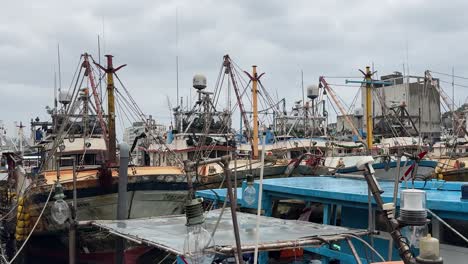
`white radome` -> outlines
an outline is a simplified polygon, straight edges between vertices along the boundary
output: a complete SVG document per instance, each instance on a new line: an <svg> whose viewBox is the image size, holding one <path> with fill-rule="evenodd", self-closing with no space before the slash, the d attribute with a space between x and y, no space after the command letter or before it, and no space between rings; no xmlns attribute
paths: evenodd
<svg viewBox="0 0 468 264"><path fill-rule="evenodd" d="M67 104L71 103L72 98L70 97L72 97L70 93L64 91L60 91L59 96L59 102L62 104Z"/></svg>
<svg viewBox="0 0 468 264"><path fill-rule="evenodd" d="M307 97L311 99L315 99L316 98L319 96L319 87L316 85L309 85L307 88Z"/></svg>
<svg viewBox="0 0 468 264"><path fill-rule="evenodd" d="M207 84L207 80L205 76L201 74L195 74L193 78L193 86L195 89L202 90L206 88Z"/></svg>

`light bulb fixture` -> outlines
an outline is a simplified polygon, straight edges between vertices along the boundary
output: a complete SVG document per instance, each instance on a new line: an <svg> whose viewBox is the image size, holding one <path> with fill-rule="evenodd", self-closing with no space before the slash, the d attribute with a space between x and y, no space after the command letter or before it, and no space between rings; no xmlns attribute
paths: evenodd
<svg viewBox="0 0 468 264"><path fill-rule="evenodd" d="M443 262L442 258L440 256L440 247L439 240L435 238L431 237L430 233L428 235L420 239L420 254L416 259L416 263L424 264L428 263L435 264L442 264Z"/></svg>
<svg viewBox="0 0 468 264"><path fill-rule="evenodd" d="M418 226L424 225L428 222L427 218L426 203L426 192L423 190L411 189L401 190L400 201L400 216L398 219L399 222L405 225Z"/></svg>
<svg viewBox="0 0 468 264"><path fill-rule="evenodd" d="M55 201L51 207L51 216L54 221L55 222L60 225L64 224L70 217L70 209L67 202L65 201L64 200L65 196L63 192L63 188L59 181L56 185L55 188L55 193L54 197Z"/></svg>
<svg viewBox="0 0 468 264"><path fill-rule="evenodd" d="M187 225L187 233L184 240L184 255L185 261L189 264L211 264L215 257L215 253L206 251L209 248L213 248L215 243L211 233L206 230L203 226L204 222L203 209L202 205L203 199L199 198L188 201L185 207L187 220L186 227Z"/></svg>
<svg viewBox="0 0 468 264"><path fill-rule="evenodd" d="M408 244L414 248L419 248L420 244L421 238L425 237L428 233L428 229L427 225L421 225L415 226L409 225L411 226L405 226L401 228L402 235L406 237Z"/></svg>
<svg viewBox="0 0 468 264"><path fill-rule="evenodd" d="M245 204L250 206L254 204L257 198L257 192L253 185L254 181L254 179L253 175L248 174L247 177L247 186L244 190L243 193L242 198L245 203Z"/></svg>

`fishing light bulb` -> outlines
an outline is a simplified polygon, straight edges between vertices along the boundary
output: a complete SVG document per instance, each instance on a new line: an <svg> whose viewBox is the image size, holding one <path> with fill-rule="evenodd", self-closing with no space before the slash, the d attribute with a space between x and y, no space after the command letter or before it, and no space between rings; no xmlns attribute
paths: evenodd
<svg viewBox="0 0 468 264"><path fill-rule="evenodd" d="M435 238L434 238L430 236L432 235L428 234L426 236L420 239L420 255L416 257L416 263L421 263L421 264L425 263L442 264L443 260L441 256L440 255L440 247L439 240Z"/></svg>
<svg viewBox="0 0 468 264"><path fill-rule="evenodd" d="M254 179L253 180L253 175L247 175L247 187L244 189L242 197L245 204L249 205L253 205L255 202L257 198L257 192L253 185Z"/></svg>
<svg viewBox="0 0 468 264"><path fill-rule="evenodd" d="M65 222L70 216L70 210L68 204L63 200L56 200L52 206L51 210L51 214L52 218L56 223L60 225L65 223Z"/></svg>
<svg viewBox="0 0 468 264"><path fill-rule="evenodd" d="M184 240L184 257L186 262L190 264L211 264L215 257L215 253L207 251L208 248L214 248L214 240L212 236L203 226L204 221L202 199L191 199L185 206L187 221L187 233Z"/></svg>
<svg viewBox="0 0 468 264"><path fill-rule="evenodd" d="M56 200L53 204L51 208L51 216L54 221L58 224L61 225L65 223L70 216L70 209L67 202L65 201L64 200L65 196L63 192L63 188L59 182L58 182L55 187L55 192L54 199Z"/></svg>
<svg viewBox="0 0 468 264"><path fill-rule="evenodd" d="M414 211L426 211L426 192L423 190L411 189L401 190L401 205L400 205L403 210Z"/></svg>
<svg viewBox="0 0 468 264"><path fill-rule="evenodd" d="M214 261L215 253L213 252L208 252L207 249L209 248L213 248L215 243L210 233L204 228L203 228L202 224L197 224L199 225L187 226L187 233L184 242L184 256L187 263L192 264L210 264Z"/></svg>
<svg viewBox="0 0 468 264"><path fill-rule="evenodd" d="M426 193L424 190L410 189L406 189L401 191L400 208L400 215L398 221L406 225L419 226L427 224L426 197Z"/></svg>

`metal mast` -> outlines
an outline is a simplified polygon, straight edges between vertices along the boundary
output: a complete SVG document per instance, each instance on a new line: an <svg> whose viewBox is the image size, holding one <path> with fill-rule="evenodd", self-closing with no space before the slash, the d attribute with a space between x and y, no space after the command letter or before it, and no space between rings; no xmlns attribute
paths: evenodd
<svg viewBox="0 0 468 264"><path fill-rule="evenodd" d="M367 144L368 148L372 148L373 144L373 126L372 105L372 73L369 66L366 66L365 78L366 84L366 125L367 135L366 140L367 138Z"/></svg>
<svg viewBox="0 0 468 264"><path fill-rule="evenodd" d="M334 102L337 106L344 117L346 121L351 128L352 132L357 136L360 141L364 141L363 140L360 134L349 117L346 111L337 98L334 91L331 88L323 76L322 75L319 79L320 84L324 87Z"/></svg>
<svg viewBox="0 0 468 264"><path fill-rule="evenodd" d="M106 144L107 147L109 147L108 144L109 141L107 135L107 128L104 119L102 111L101 101L98 93L97 88L94 77L89 61L89 54L85 53L84 52L83 59L84 57L83 66L85 69L85 75L88 76L92 90L92 92L96 106L96 113L98 117L100 124L101 129L102 129Z"/></svg>
<svg viewBox="0 0 468 264"><path fill-rule="evenodd" d="M468 131L466 129L462 124L463 123L460 119L455 112L454 101L450 102L450 100L446 94L440 86L438 81L433 79L433 78L429 70L425 70L425 81L434 86L434 87L437 91L445 104L448 108L452 115L452 117L454 121L460 128L464 133L464 135L468 135ZM456 131L455 127L453 127L454 132Z"/></svg>
<svg viewBox="0 0 468 264"><path fill-rule="evenodd" d="M231 60L228 54L224 56L224 61L223 65L226 69L226 73L228 73L231 78L233 88L234 88L235 93L239 107L242 116L242 120L246 129L247 133L248 140L251 141L252 136L251 138L250 132L251 134L251 128L246 114L244 105L243 104L240 91L239 91L235 75L232 69Z"/></svg>
<svg viewBox="0 0 468 264"><path fill-rule="evenodd" d="M107 76L108 113L108 150L109 154L108 157L108 161L109 165L114 165L117 163L116 156L116 143L115 120L115 100L114 91L115 89L113 76L115 72L116 72L123 67L127 65L125 64L120 66L116 68L113 67L113 55L104 55L107 59L107 69L100 65L96 64L103 70L104 70Z"/></svg>
<svg viewBox="0 0 468 264"><path fill-rule="evenodd" d="M257 88L260 78L265 74L263 73L259 75L257 74L256 65L252 65L252 75L251 75L247 72L243 72L249 77L252 82L252 105L253 119L252 152L252 159L258 159L258 98L257 100L258 90Z"/></svg>
<svg viewBox="0 0 468 264"><path fill-rule="evenodd" d="M252 155L252 159L257 159L258 157L258 108L257 101L258 101L257 97L258 89L257 91L258 78L256 69L257 65L253 65L252 68L252 78L251 76L252 84L252 99L253 121L253 134L252 147L253 151Z"/></svg>
<svg viewBox="0 0 468 264"><path fill-rule="evenodd" d="M367 135L366 139L367 141L367 146L370 151L373 145L373 122L372 99L372 91L374 84L390 85L393 83L389 82L381 81L377 80L373 80L372 77L376 72L372 72L370 69L370 66L366 66L365 72L359 69L359 70L364 76L364 81L356 81L346 80L345 83L354 83L365 84L366 88L366 121L367 127L366 125Z"/></svg>

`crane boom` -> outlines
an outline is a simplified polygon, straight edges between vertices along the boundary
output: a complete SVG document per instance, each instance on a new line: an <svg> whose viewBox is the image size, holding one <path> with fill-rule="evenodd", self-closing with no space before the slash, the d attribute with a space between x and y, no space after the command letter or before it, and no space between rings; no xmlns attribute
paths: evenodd
<svg viewBox="0 0 468 264"><path fill-rule="evenodd" d="M224 62L223 66L225 67L226 71L230 76L232 81L232 84L234 89L241 114L244 125L247 131L247 138L250 143L251 143L252 139L251 132L252 130L242 101L241 94L238 88L238 85L236 80L235 75L232 69L231 59L230 59L229 55L225 55L224 58Z"/></svg>
<svg viewBox="0 0 468 264"><path fill-rule="evenodd" d="M100 124L101 129L102 129L107 148L108 146L108 142L109 142L107 130L107 127L105 123L102 111L101 101L100 101L95 81L89 60L89 56L86 52L83 56L85 57L84 58L83 66L85 69L85 75L89 77L88 78L90 82L92 90L92 92L96 106L96 113L97 113Z"/></svg>
<svg viewBox="0 0 468 264"><path fill-rule="evenodd" d="M323 76L320 76L319 81L324 87L327 91L330 96L339 109L341 113L344 117L346 121L351 128L353 133L357 136L360 141L364 142L361 136L351 120L347 114L344 108L339 101L335 93L331 87L329 85ZM373 146L368 146L369 148Z"/></svg>
<svg viewBox="0 0 468 264"><path fill-rule="evenodd" d="M433 78L429 70L425 70L425 79L432 85L433 85L439 94L443 101L451 112L453 117L456 122L464 132L464 135L468 135L468 131L466 129L462 124L461 120L460 119L456 114L453 108L453 104L451 103L450 102L448 97L438 84Z"/></svg>

